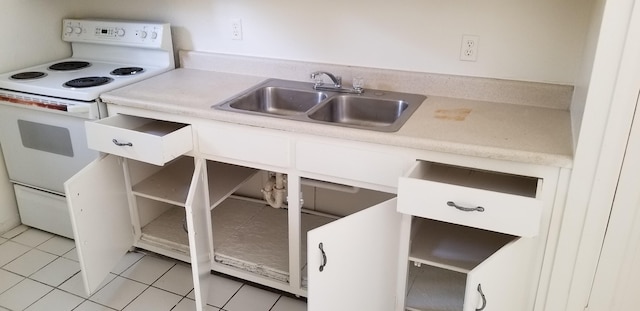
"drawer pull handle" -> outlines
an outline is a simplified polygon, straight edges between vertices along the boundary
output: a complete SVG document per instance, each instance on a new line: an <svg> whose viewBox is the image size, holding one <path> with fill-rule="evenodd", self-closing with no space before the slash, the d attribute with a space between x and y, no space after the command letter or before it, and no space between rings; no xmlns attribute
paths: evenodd
<svg viewBox="0 0 640 311"><path fill-rule="evenodd" d="M456 209L467 212L477 211L480 212L484 212L485 209L484 208L480 206L473 208L463 207L458 205L452 201L448 201L447 204L449 206L455 207Z"/></svg>
<svg viewBox="0 0 640 311"><path fill-rule="evenodd" d="M323 243L319 243L319 248L322 254L322 259L321 264L319 268L319 271L322 272L327 263L327 259L326 254L323 249Z"/></svg>
<svg viewBox="0 0 640 311"><path fill-rule="evenodd" d="M485 309L487 303L486 298L481 288L481 284L478 284L478 285L477 289L481 296L482 300L482 305L481 307L476 309L476 311L481 311Z"/></svg>
<svg viewBox="0 0 640 311"><path fill-rule="evenodd" d="M118 140L117 139L113 139L112 141L115 145L120 146L132 146L134 145L130 142L124 143L118 142Z"/></svg>

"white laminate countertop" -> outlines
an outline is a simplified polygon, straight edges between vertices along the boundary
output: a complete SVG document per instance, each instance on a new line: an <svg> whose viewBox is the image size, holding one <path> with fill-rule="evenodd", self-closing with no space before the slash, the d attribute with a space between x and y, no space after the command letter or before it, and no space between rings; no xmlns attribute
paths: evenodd
<svg viewBox="0 0 640 311"><path fill-rule="evenodd" d="M266 79L262 77L202 70L180 68L140 82L101 95L103 101L112 104L139 108L178 115L208 119L307 134L418 149L503 160L561 167L571 167L573 155L570 114L567 110L444 97L430 96L426 93L427 98L400 130L392 133L354 129L337 126L287 120L212 109L211 106L221 102Z"/></svg>

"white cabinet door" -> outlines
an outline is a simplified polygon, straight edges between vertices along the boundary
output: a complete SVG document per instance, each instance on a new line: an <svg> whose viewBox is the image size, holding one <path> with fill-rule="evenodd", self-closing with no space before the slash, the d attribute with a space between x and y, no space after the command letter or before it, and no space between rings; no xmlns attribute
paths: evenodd
<svg viewBox="0 0 640 311"><path fill-rule="evenodd" d="M500 249L468 273L465 290L464 311L474 311L479 310L492 311L532 310L531 292L533 288L531 282L533 274L531 270L533 263L534 238L520 238L512 241Z"/></svg>
<svg viewBox="0 0 640 311"><path fill-rule="evenodd" d="M108 155L92 162L75 175L65 182L64 186L73 227L75 242L78 253L85 290L90 295L97 290L99 286L133 244L134 239L124 173L122 159L112 155Z"/></svg>
<svg viewBox="0 0 640 311"><path fill-rule="evenodd" d="M402 215L396 211L396 199L392 199L310 231L308 235L308 267L309 275L308 298L308 311L350 311L354 310L385 311L394 310L396 302L395 296L396 288L399 237Z"/></svg>
<svg viewBox="0 0 640 311"><path fill-rule="evenodd" d="M209 291L208 277L210 273L211 262L210 261L210 249L209 224L210 220L208 196L208 186L206 172L206 160L197 158L194 172L185 206L186 210L192 272L197 310L202 311L206 305L207 299L206 295Z"/></svg>

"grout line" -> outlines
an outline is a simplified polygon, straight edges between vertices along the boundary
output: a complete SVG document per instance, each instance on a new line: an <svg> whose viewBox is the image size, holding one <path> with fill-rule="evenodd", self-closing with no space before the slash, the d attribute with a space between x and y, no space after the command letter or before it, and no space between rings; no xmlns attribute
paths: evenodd
<svg viewBox="0 0 640 311"><path fill-rule="evenodd" d="M229 303L239 292L246 284L243 283L234 293L220 308L220 309L224 309Z"/></svg>
<svg viewBox="0 0 640 311"><path fill-rule="evenodd" d="M56 234L35 246L27 245L11 240L32 228L30 228L8 239L3 242L11 241L20 245L30 248L26 253L34 249L56 256L56 258L28 276L25 277L0 267L0 269L23 278L22 280L0 293L1 294L27 279L42 284L51 288L47 293L29 305L29 307L37 302L47 295L57 289L63 292L82 299L82 301L72 309L77 310L79 306L88 301L94 304L101 306L110 310L116 310L91 299L95 294L119 277L142 284L147 287L142 292L126 304L123 309L127 307L151 287L173 295L182 297L170 310L175 309L179 303L186 299L193 300L187 297L196 289L193 288L184 295L179 294L154 286L157 281L168 273L172 269L181 262L169 257L137 250L132 251L143 255L130 264L123 268L122 272L118 273L111 272L109 273L117 276L103 285L94 293L86 298L62 289L60 286L82 272L80 270L64 280L57 286L53 286L31 278L35 274L39 271L52 264L53 262L62 258L79 263L79 261L63 257L72 251L78 252L75 247L61 255L56 254L42 250L37 247L56 237ZM146 256L148 256L165 260L173 263L173 265L152 282L150 285L144 283L121 275ZM206 305L221 311L225 311L230 302L239 292L245 285L255 285L245 280L239 279L242 284L227 300L221 307L214 306L205 301ZM271 311L282 298L284 294L279 294L279 296L269 309ZM25 254L21 255L6 264L16 260ZM263 289L258 283L256 287Z"/></svg>
<svg viewBox="0 0 640 311"><path fill-rule="evenodd" d="M269 311L271 311L280 300L283 296L281 294L278 298L269 309Z"/></svg>

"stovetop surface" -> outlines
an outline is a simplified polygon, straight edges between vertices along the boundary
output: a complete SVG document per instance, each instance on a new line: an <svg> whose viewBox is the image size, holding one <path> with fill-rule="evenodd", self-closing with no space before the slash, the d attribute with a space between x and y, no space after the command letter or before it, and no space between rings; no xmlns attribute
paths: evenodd
<svg viewBox="0 0 640 311"><path fill-rule="evenodd" d="M128 63L111 62L71 57L6 73L0 75L0 88L8 90L82 101L92 101L97 99L101 93L108 91L142 80L173 68L167 67L153 66ZM63 62L90 62L89 66L84 68L71 70L53 70L48 67ZM118 70L120 72L134 72L130 75L118 75L112 71L121 68L128 68L124 70ZM32 79L16 79L11 77L18 74L18 77L36 76ZM104 83L97 86L89 86L91 81L100 81ZM130 67L142 68L142 70L130 70ZM75 79L77 83L67 83ZM45 73L40 75L34 73Z"/></svg>

